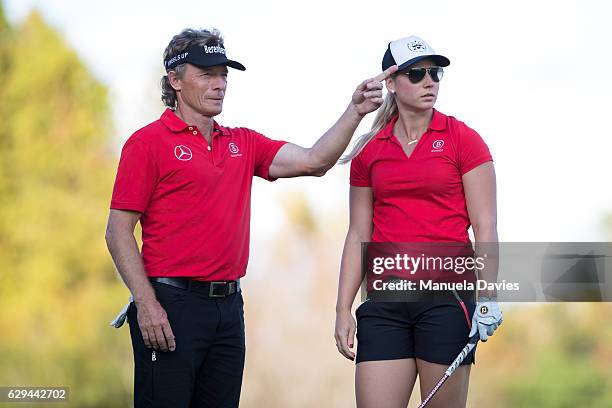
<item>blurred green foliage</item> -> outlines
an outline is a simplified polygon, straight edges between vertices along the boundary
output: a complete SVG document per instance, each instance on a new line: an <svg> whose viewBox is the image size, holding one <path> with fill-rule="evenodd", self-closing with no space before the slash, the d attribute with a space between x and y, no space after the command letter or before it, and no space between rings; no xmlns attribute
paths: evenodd
<svg viewBox="0 0 612 408"><path fill-rule="evenodd" d="M534 371L520 378L514 377L509 378L507 389L507 399L511 407L571 408L578 407L603 408L612 406L612 395L610 391L611 384L602 371L596 368L590 358L580 359L556 352L543 350L538 354L534 356Z"/></svg>
<svg viewBox="0 0 612 408"><path fill-rule="evenodd" d="M129 406L131 374L126 360L131 358L128 337L119 335L108 326L108 322L126 297L126 291L117 278L103 240L110 191L116 164L115 154L108 148L111 132L107 89L93 78L84 65L56 31L45 23L35 11L20 26L11 27L0 10L0 73L2 80L0 91L0 288L0 385L70 386L72 406L87 407Z"/></svg>
<svg viewBox="0 0 612 408"><path fill-rule="evenodd" d="M514 308L504 313L504 323L490 341L479 346L477 362L472 375L470 399L474 403L512 408L612 407L612 327L608 318L612 312L612 303L557 303Z"/></svg>
<svg viewBox="0 0 612 408"><path fill-rule="evenodd" d="M526 337L527 341L525 347L529 354L529 362L522 372L512 374L505 383L506 397L510 407L572 408L577 407L599 408L612 407L612 331L608 316L612 311L611 304L586 304L567 304L547 305L528 321L524 330L540 325L546 326L542 335L547 340ZM539 335L538 331L544 329L540 327L535 329L535 336Z"/></svg>

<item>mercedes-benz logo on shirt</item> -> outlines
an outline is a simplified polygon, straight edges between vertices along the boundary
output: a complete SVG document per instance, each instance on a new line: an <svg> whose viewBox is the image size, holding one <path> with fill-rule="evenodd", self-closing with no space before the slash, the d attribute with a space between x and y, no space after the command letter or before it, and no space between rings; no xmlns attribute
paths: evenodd
<svg viewBox="0 0 612 408"><path fill-rule="evenodd" d="M179 145L175 147L174 151L175 157L179 160L183 161L187 161L191 159L192 157L192 151L187 147L183 145Z"/></svg>

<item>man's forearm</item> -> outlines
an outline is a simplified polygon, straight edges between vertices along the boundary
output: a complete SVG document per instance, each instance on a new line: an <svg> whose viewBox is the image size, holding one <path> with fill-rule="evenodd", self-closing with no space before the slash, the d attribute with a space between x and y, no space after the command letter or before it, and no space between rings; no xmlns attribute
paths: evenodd
<svg viewBox="0 0 612 408"><path fill-rule="evenodd" d="M364 116L358 113L351 103L335 124L322 136L318 140L309 151L309 157L310 167L316 169L321 173L325 172L335 165L341 155L345 150L349 143L354 133Z"/></svg>
<svg viewBox="0 0 612 408"><path fill-rule="evenodd" d="M131 292L137 304L151 299L155 299L155 292L147 277L140 252L133 234L119 232L115 232L107 235L106 242L116 267L123 280Z"/></svg>

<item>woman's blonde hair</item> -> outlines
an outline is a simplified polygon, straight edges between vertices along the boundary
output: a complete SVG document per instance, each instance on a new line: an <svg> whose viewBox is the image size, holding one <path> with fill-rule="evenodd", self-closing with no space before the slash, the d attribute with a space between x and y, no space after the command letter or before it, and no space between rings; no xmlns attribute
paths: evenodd
<svg viewBox="0 0 612 408"><path fill-rule="evenodd" d="M369 141L388 124L393 117L398 114L398 108L393 94L389 92L386 96L374 119L371 130L367 133L359 137L354 143L350 152L344 156L340 158L339 163L341 164L345 164L351 161L356 156L357 156Z"/></svg>

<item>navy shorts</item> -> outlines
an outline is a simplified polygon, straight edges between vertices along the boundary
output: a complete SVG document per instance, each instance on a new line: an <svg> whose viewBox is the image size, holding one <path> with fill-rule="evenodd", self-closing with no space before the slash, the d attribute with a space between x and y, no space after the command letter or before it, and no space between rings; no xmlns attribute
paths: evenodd
<svg viewBox="0 0 612 408"><path fill-rule="evenodd" d="M457 300L445 302L380 302L368 300L360 305L356 311L357 325L357 345L356 362L417 358L436 364L450 365L467 343L470 329L467 316ZM475 307L474 301L465 301L470 323ZM463 360L462 365L474 363L475 349Z"/></svg>

